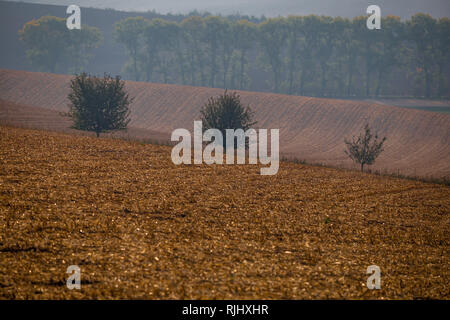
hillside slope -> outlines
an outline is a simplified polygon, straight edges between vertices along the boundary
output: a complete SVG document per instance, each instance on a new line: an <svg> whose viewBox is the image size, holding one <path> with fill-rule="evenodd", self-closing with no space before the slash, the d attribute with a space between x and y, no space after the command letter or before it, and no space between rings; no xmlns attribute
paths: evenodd
<svg viewBox="0 0 450 320"><path fill-rule="evenodd" d="M12 126L25 128L49 130L80 135L89 135L94 136L94 133L90 132L76 130L71 128L73 123L71 119L54 110L38 107L33 107L14 103L0 99L0 125ZM140 128L128 127L126 131L120 131L104 134L104 136L127 139L146 141L154 143L168 143L167 135L156 131Z"/></svg>
<svg viewBox="0 0 450 320"><path fill-rule="evenodd" d="M312 162L345 167L355 167L343 152L345 148L344 139L358 134L366 121L388 138L384 152L377 161L373 169L410 175L431 176L450 176L450 115L386 106L358 101L323 99L254 92L238 91L244 103L250 105L256 114L259 128L280 128L280 149L285 155ZM126 81L130 95L136 98L132 106L131 126L166 133L168 138L173 130L177 128L193 129L193 121L199 118L199 110L210 96L222 93L221 89L160 84ZM7 70L0 70L0 99L22 104L47 108L59 111L67 111L68 97L70 76Z"/></svg>

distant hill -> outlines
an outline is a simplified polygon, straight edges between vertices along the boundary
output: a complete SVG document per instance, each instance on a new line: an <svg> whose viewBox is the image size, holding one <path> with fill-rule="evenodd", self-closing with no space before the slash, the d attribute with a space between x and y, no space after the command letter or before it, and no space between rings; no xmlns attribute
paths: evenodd
<svg viewBox="0 0 450 320"><path fill-rule="evenodd" d="M385 149L373 169L404 174L426 176L450 176L450 115L381 105L367 102L312 98L276 94L238 91L244 103L249 105L256 111L256 119L260 128L280 128L280 150L285 155L315 163L322 163L336 166L355 167L344 153L344 138L350 138L360 132L366 120L388 138ZM220 94L224 90L218 89L127 81L126 86L131 96L135 98L132 109L130 126L165 133L168 139L173 129L180 128L192 129L194 120L199 120L199 110L209 97ZM0 99L16 103L66 112L68 103L67 98L70 76L7 70L0 70Z"/></svg>
<svg viewBox="0 0 450 320"><path fill-rule="evenodd" d="M84 7L111 8L119 10L136 11L145 11L154 10L159 13L187 13L194 10L210 12L214 14L231 14L238 13L259 16L263 15L268 16L273 16L295 14L303 15L312 14L347 17L352 18L356 16L365 15L366 8L371 4L377 4L382 8L382 13L386 15L396 15L404 18L408 18L415 13L420 12L428 13L435 17L444 17L450 15L450 2L447 0L379 0L375 3L373 1L361 0L279 0L249 0L245 1L239 0L191 0L187 1L171 0L130 0L126 1L118 0L77 0L77 4ZM29 0L25 2L48 4L69 5L75 3L71 0Z"/></svg>
<svg viewBox="0 0 450 320"><path fill-rule="evenodd" d="M67 17L66 10L66 6L47 5L0 1L0 43L2 43L2 50L0 50L0 68L7 68L23 70L35 70L29 63L26 57L26 50L24 44L18 39L18 30L22 28L25 23L34 19L38 19L43 16L48 15L60 17ZM114 74L120 74L123 63L127 60L124 48L113 40L113 26L116 21L132 16L136 16L136 14L112 10L92 9L83 9L83 23L99 28L103 35L104 39L104 43L98 49L93 52L94 56L87 67L90 72L100 74L107 72ZM150 19L159 15L149 12L139 14ZM176 17L165 17L168 19Z"/></svg>
<svg viewBox="0 0 450 320"><path fill-rule="evenodd" d="M175 1L140 1L136 0L124 1L81 1L76 2L82 6L123 8L127 6L136 10L146 10L153 6L157 11L137 11L131 12L119 11L112 9L82 8L82 23L96 27L101 31L104 40L100 47L94 50L92 58L84 69L93 74L102 74L106 72L115 75L121 74L126 78L131 78L131 74L123 71L124 64L129 59L123 46L117 43L113 38L114 23L129 17L143 16L148 19L159 17L174 21L182 21L188 15L158 14L165 5L173 5ZM0 42L2 46L0 53L0 68L31 71L41 70L31 65L26 57L26 49L23 43L19 40L18 31L29 21L49 15L65 18L67 5L71 1L45 1L49 3L57 3L58 5L5 1L0 1ZM286 0L276 1L260 1L256 4L251 1L241 1L233 0L229 2L221 1L228 9L233 8L234 12L223 10L217 11L224 14L240 12L245 13L252 12L240 9L244 4L257 9L271 8L271 15L276 15L276 12L303 15L312 13L336 16L349 16L364 15L368 2L359 0L290 1ZM384 16L388 14L396 14L406 18L416 12L428 12L437 17L444 16L449 16L449 1L434 0L427 2L411 0L405 1L384 1L379 1ZM252 62L248 67L247 73L250 80L247 89L254 91L272 91L270 81L271 73L257 62L262 49L256 46L249 52L248 60ZM394 70L391 78L396 90L390 95L421 95L420 91L413 89L413 77L405 77L406 71ZM218 4L218 1L200 1L177 1L175 12L183 12L182 7L189 5L199 9L204 8L206 4L211 5ZM312 84L307 83L304 94L309 95L321 96ZM363 83L362 72L354 74L353 84ZM262 21L258 18L236 15L232 19L248 18L254 22ZM364 92L363 88L355 85L353 94L360 95ZM169 82L182 82L173 75ZM331 89L326 95L337 95ZM331 75L328 84L336 80ZM416 72L412 65L409 71ZM444 74L449 74L447 69ZM276 3L277 9L273 8Z"/></svg>
<svg viewBox="0 0 450 320"><path fill-rule="evenodd" d="M3 68L19 70L38 71L35 67L31 66L26 57L26 49L23 43L19 40L18 33L25 23L34 19L38 19L46 15L50 15L65 18L69 16L66 13L67 6L63 5L57 5L37 4L21 2L0 1L0 42L2 45L2 50L0 50L0 69ZM103 36L104 40L101 46L93 51L93 58L85 68L92 74L102 74L106 72L114 75L121 74L122 68L125 62L128 58L123 46L114 41L113 37L114 23L129 17L142 16L148 19L159 17L169 20L181 22L187 15L164 15L153 12L127 12L108 9L82 8L82 23L99 28ZM54 1L59 4L64 2Z"/></svg>

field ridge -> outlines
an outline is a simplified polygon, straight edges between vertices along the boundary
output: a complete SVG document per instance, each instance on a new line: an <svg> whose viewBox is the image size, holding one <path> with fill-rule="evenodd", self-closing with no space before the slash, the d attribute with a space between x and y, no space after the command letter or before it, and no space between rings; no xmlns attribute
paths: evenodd
<svg viewBox="0 0 450 320"><path fill-rule="evenodd" d="M361 131L366 120L381 134L388 137L385 149L372 169L388 173L396 173L426 177L450 177L450 115L381 105L369 102L305 97L256 92L238 91L244 103L250 105L255 112L258 128L280 128L280 150L285 156L322 164L350 168L356 168L344 153L344 138L350 138ZM163 133L169 140L171 131L177 128L185 128L192 131L193 121L199 119L199 110L210 96L221 94L222 89L127 81L126 86L130 94L135 100L132 106L131 120L130 126ZM58 111L67 111L70 76L45 73L8 70L0 70L0 98L14 103L46 108Z"/></svg>

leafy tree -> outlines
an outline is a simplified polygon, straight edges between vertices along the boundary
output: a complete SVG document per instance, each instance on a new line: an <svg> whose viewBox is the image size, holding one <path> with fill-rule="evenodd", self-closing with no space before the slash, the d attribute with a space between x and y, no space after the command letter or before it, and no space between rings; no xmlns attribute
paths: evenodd
<svg viewBox="0 0 450 320"><path fill-rule="evenodd" d="M353 138L352 141L344 140L344 141L348 149L344 152L355 162L361 165L361 172L365 164L369 165L373 164L375 160L383 150L383 145L387 138L385 137L379 140L378 134L373 135L370 128L367 123L364 128L364 133L361 133L357 139Z"/></svg>
<svg viewBox="0 0 450 320"><path fill-rule="evenodd" d="M245 76L246 72L245 69L248 64L247 55L249 51L253 46L256 38L256 25L253 23L246 20L240 20L233 24L233 32L235 39L235 46L238 51L239 49L239 64L240 68L239 77L239 88L244 90L245 86Z"/></svg>
<svg viewBox="0 0 450 320"><path fill-rule="evenodd" d="M347 73L346 90L343 94L348 96L352 96L354 94L353 89L354 88L353 83L354 76L357 74L357 60L360 50L360 45L358 41L353 37L354 29L356 25L352 20L347 23L347 28L344 27L343 36L342 42L344 46L344 60L346 67L345 72Z"/></svg>
<svg viewBox="0 0 450 320"><path fill-rule="evenodd" d="M142 47L142 37L145 27L148 21L142 17L130 17L115 23L114 34L115 40L124 45L128 51L131 57L132 61L132 66L134 78L137 82L140 78L140 74L138 70L138 60L140 48Z"/></svg>
<svg viewBox="0 0 450 320"><path fill-rule="evenodd" d="M204 31L205 43L207 44L210 63L209 70L210 76L209 87L215 87L215 78L218 73L217 64L217 58L219 49L220 39L223 39L225 36L224 31L224 27L226 23L224 18L219 17L215 16L211 16L204 19L205 28Z"/></svg>
<svg viewBox="0 0 450 320"><path fill-rule="evenodd" d="M375 59L375 68L377 71L377 83L375 91L375 96L379 96L381 91L382 85L384 83L395 68L401 66L406 55L404 43L401 40L405 38L405 31L404 26L399 17L393 16L388 16L382 19L382 29L376 32L379 34L379 41L377 45L379 49L379 53Z"/></svg>
<svg viewBox="0 0 450 320"><path fill-rule="evenodd" d="M157 69L163 76L163 81L167 84L169 75L171 63L175 58L174 53L178 38L179 29L176 23L167 21L159 18L150 20L144 30L144 41L146 50L145 61L146 77L147 81L152 81L152 73Z"/></svg>
<svg viewBox="0 0 450 320"><path fill-rule="evenodd" d="M258 25L260 43L263 49L273 75L273 88L274 92L279 92L283 65L283 61L282 54L286 39L287 33L286 23L284 18L273 18L265 21Z"/></svg>
<svg viewBox="0 0 450 320"><path fill-rule="evenodd" d="M439 97L444 97L446 92L448 93L448 78L446 83L446 81L444 72L448 67L450 63L450 18L442 18L437 21L436 48L436 62L438 69L438 93Z"/></svg>
<svg viewBox="0 0 450 320"><path fill-rule="evenodd" d="M411 17L410 22L408 20L409 38L413 40L416 46L416 59L419 72L423 72L425 83L425 96L430 98L431 94L433 73L433 69L435 61L435 52L433 35L436 31L436 20L427 14L420 13Z"/></svg>
<svg viewBox="0 0 450 320"><path fill-rule="evenodd" d="M377 58L380 54L379 48L380 46L380 40L381 30L369 30L367 27L367 17L361 16L362 17L357 17L353 20L354 26L354 37L358 42L360 49L359 54L363 62L364 72L365 96L369 97L371 92L371 79L373 78L371 72L375 71L375 67L377 62Z"/></svg>
<svg viewBox="0 0 450 320"><path fill-rule="evenodd" d="M78 70L82 69L86 64L90 57L90 51L98 46L102 41L102 37L100 31L96 28L83 25L81 30L68 30L65 19L51 16L45 16L38 19L27 22L19 32L19 37L25 44L27 48L27 56L31 63L41 70L54 73L58 71L67 72L70 68Z"/></svg>
<svg viewBox="0 0 450 320"><path fill-rule="evenodd" d="M257 122L253 120L254 115L249 106L244 107L240 101L240 97L236 92L229 93L225 90L224 94L217 97L213 97L209 98L207 103L203 106L200 112L204 130L213 129L217 129L221 131L223 136L223 147L226 148L226 129L242 129L245 131L257 123Z"/></svg>
<svg viewBox="0 0 450 320"><path fill-rule="evenodd" d="M301 71L300 76L299 93L304 96L306 92L305 88L308 83L308 81L312 82L314 78L315 73L315 68L317 61L315 58L319 45L319 35L318 30L320 30L321 21L320 17L313 15L310 15L303 17L302 25L303 35L304 40L300 44L300 51Z"/></svg>
<svg viewBox="0 0 450 320"><path fill-rule="evenodd" d="M174 38L173 41L173 48L177 65L176 72L179 72L182 84L186 84L187 79L186 64L186 59L185 46L183 41L184 35L184 31L180 24L174 24L173 29Z"/></svg>
<svg viewBox="0 0 450 320"><path fill-rule="evenodd" d="M337 29L336 28L331 17L320 17L320 28L317 30L318 34L318 45L316 54L316 58L318 62L320 68L321 78L321 85L319 95L324 96L326 95L327 83L327 79L328 73L330 66L329 62L332 56L336 39L337 39L336 34Z"/></svg>
<svg viewBox="0 0 450 320"><path fill-rule="evenodd" d="M300 46L301 41L304 34L303 25L303 17L295 16L289 16L287 19L287 25L288 59L288 94L292 94L294 91L295 80L294 77L299 66L298 66Z"/></svg>
<svg viewBox="0 0 450 320"><path fill-rule="evenodd" d="M97 47L103 42L103 38L98 28L82 25L82 29L76 29L70 30L71 40L72 45L68 55L69 60L71 63L70 71L74 73L81 72L84 70L89 60L93 57L92 50Z"/></svg>
<svg viewBox="0 0 450 320"><path fill-rule="evenodd" d="M143 61L142 65L145 73L145 81L149 82L153 81L153 74L156 68L158 57L158 53L164 43L163 35L161 34L161 30L166 21L159 18L157 18L150 21L145 20L146 24L143 31L143 41L145 48L141 58Z"/></svg>
<svg viewBox="0 0 450 320"><path fill-rule="evenodd" d="M124 88L125 82L121 80L119 76L113 77L106 75L102 78L82 73L71 80L70 86L71 90L68 96L70 103L70 110L69 115L74 121L73 128L80 130L91 131L95 132L97 137L103 132L107 132L117 130L125 130L130 120L129 117L130 112L128 108L133 99L129 97Z"/></svg>
<svg viewBox="0 0 450 320"><path fill-rule="evenodd" d="M199 84L203 86L206 85L206 78L204 65L205 65L204 61L205 49L203 44L205 31L205 25L204 21L201 17L197 16L192 16L182 21L181 26L185 32L185 40L187 49L187 53L189 66L189 72L191 76L191 85ZM197 79L196 75L200 75L200 82L196 81Z"/></svg>
<svg viewBox="0 0 450 320"><path fill-rule="evenodd" d="M346 18L336 17L333 21L334 35L335 39L334 54L334 58L336 69L334 76L335 77L334 81L336 84L335 95L351 95L351 89L353 78L355 71L358 49L358 43L353 39L352 26L352 21Z"/></svg>
<svg viewBox="0 0 450 320"><path fill-rule="evenodd" d="M222 29L221 32L221 36L219 39L219 44L222 66L222 79L223 87L226 88L227 86L227 77L228 73L233 52L234 52L236 41L235 37L233 35L232 23L225 19L223 19Z"/></svg>
<svg viewBox="0 0 450 320"><path fill-rule="evenodd" d="M231 56L230 67L229 87L235 89L244 89L240 87L240 53L236 49ZM247 79L249 79L248 75L246 75Z"/></svg>

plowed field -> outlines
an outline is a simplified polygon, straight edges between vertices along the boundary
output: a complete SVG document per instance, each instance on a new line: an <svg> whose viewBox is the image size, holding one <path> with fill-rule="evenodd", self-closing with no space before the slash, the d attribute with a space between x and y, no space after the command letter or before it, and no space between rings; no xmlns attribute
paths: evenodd
<svg viewBox="0 0 450 320"><path fill-rule="evenodd" d="M356 168L344 153L345 146L344 139L359 134L366 121L388 138L385 149L372 169L409 175L427 177L450 177L450 115L381 105L367 102L311 98L265 93L239 91L244 103L250 105L256 113L259 128L280 128L280 149L286 156L293 157L313 163L321 163L339 167ZM165 133L168 139L175 128L193 129L193 121L199 119L199 110L209 97L224 92L220 89L160 84L127 81L127 89L135 100L132 106L132 121L129 126ZM67 111L68 97L70 76L7 70L0 70L0 98L15 103L46 108L61 111Z"/></svg>
<svg viewBox="0 0 450 320"><path fill-rule="evenodd" d="M357 172L282 162L276 176L261 176L258 165L175 166L170 159L170 148L125 141L5 127L0 127L0 298L12 299L83 298L203 299L208 298L226 299L381 298L409 299L418 298L450 298L449 239L450 188L447 186L366 174ZM67 268L70 264L81 267L81 290L66 289ZM381 290L368 290L366 270L372 264L381 268Z"/></svg>
<svg viewBox="0 0 450 320"><path fill-rule="evenodd" d="M69 133L79 135L85 135L96 136L93 132L75 130L71 128L73 124L72 120L59 111L49 109L16 104L8 101L0 100L0 125L12 126L24 128L39 129ZM155 143L160 144L168 144L169 140L167 134L162 133L142 128L128 127L126 131L119 131L102 134L104 136L118 138L128 140L135 140Z"/></svg>

